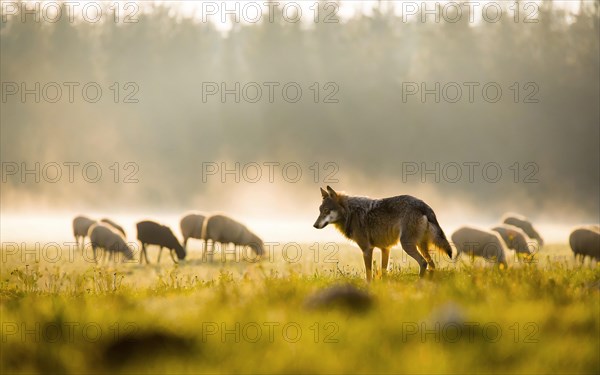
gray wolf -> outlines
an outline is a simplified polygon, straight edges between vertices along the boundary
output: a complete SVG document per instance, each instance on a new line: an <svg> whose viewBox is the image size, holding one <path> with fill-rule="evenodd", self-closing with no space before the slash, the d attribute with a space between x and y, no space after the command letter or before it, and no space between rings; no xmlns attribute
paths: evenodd
<svg viewBox="0 0 600 375"><path fill-rule="evenodd" d="M345 237L357 243L362 251L365 264L367 281L372 281L372 254L375 247L380 248L382 252L382 271L386 273L389 259L390 249L399 242L406 253L418 262L420 270L419 274L422 278L425 274L426 270L431 271L435 270L435 265L429 253L431 247L440 249L452 259L452 249L447 239L437 220L435 213L426 203L412 196L404 195L380 199L373 199L365 197L351 196L336 192L329 185L326 190L320 189L323 200L319 209L320 213L314 224L314 228L321 229L332 223Z"/></svg>

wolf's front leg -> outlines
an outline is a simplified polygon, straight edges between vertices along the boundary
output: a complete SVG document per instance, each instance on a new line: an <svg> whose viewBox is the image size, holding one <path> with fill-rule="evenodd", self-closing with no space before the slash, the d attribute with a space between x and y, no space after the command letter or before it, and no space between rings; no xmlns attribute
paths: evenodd
<svg viewBox="0 0 600 375"><path fill-rule="evenodd" d="M382 277L385 277L387 274L388 263L389 261L390 249L388 248L381 248L382 256Z"/></svg>
<svg viewBox="0 0 600 375"><path fill-rule="evenodd" d="M372 277L372 261L373 247L371 246L361 246L361 248L363 252L363 257L365 265L367 282L371 283Z"/></svg>

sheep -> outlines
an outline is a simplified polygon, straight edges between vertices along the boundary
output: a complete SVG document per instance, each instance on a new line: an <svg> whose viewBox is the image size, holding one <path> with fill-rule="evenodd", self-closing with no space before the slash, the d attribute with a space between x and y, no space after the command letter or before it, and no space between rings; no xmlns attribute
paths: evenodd
<svg viewBox="0 0 600 375"><path fill-rule="evenodd" d="M104 218L100 220L100 222L114 230L117 234L121 235L124 240L127 241L126 234L123 228L119 225L113 221L107 218ZM105 251L102 256L102 262L104 262L104 259L107 253Z"/></svg>
<svg viewBox="0 0 600 375"><path fill-rule="evenodd" d="M142 253L140 257L140 264L145 257L146 263L150 264L147 256L146 245L158 245L160 248L157 263L160 262L162 251L165 247L169 249L172 260L176 263L178 262L173 255L174 250L179 260L184 260L186 256L186 251L175 236L169 227L157 223L152 221L141 221L136 224L137 230L137 238L140 242L142 246Z"/></svg>
<svg viewBox="0 0 600 375"><path fill-rule="evenodd" d="M600 261L600 226L594 225L589 226L583 226L574 229L570 235L569 239L569 243L576 260L579 258L583 263L586 257L589 257L598 261Z"/></svg>
<svg viewBox="0 0 600 375"><path fill-rule="evenodd" d="M505 246L503 241L499 234L495 232L471 227L462 227L453 233L451 237L453 242L457 249L458 255L465 253L472 257L479 256L489 260L494 260L505 267L507 267L506 252Z"/></svg>
<svg viewBox="0 0 600 375"><path fill-rule="evenodd" d="M202 215L198 214L188 214L181 219L180 223L180 227L183 238L183 247L187 249L187 242L189 238L200 239L204 239L205 243L205 248L206 250L207 240L201 236L203 236L202 231L203 227L206 217ZM206 231L206 228L203 229Z"/></svg>
<svg viewBox="0 0 600 375"><path fill-rule="evenodd" d="M511 225L519 228L523 230L527 235L529 237L537 240L540 246L544 246L544 241L540 235L535 229L531 223L523 216L518 214L508 213L503 216L502 222L505 224Z"/></svg>
<svg viewBox="0 0 600 375"><path fill-rule="evenodd" d="M207 253L213 254L215 241L216 242L223 244L233 243L235 245L248 246L260 257L264 252L264 245L261 239L242 224L224 215L217 214L207 218L205 240L212 240L212 249Z"/></svg>
<svg viewBox="0 0 600 375"><path fill-rule="evenodd" d="M517 227L510 225L504 225L499 225L493 228L492 227L492 231L497 232L501 237L509 249L515 250L517 255L524 255L527 257L531 257L533 254L533 252L529 246L530 244L529 238L525 232L521 229Z"/></svg>
<svg viewBox="0 0 600 375"><path fill-rule="evenodd" d="M73 219L72 225L74 237L75 237L77 247L79 250L79 238L81 238L81 248L84 248L85 239L88 235L89 230L92 225L97 222L84 216L78 216Z"/></svg>
<svg viewBox="0 0 600 375"><path fill-rule="evenodd" d="M109 257L116 261L115 253L119 252L123 254L127 260L131 260L133 257L133 253L125 241L125 239L114 229L107 225L99 223L94 223L89 229L88 236L89 234L95 262L97 262L96 249L101 248L110 253Z"/></svg>
<svg viewBox="0 0 600 375"><path fill-rule="evenodd" d="M119 225L113 221L107 218L104 218L99 221L106 224L107 224L115 229L122 234L123 237L126 238L126 233L124 229Z"/></svg>

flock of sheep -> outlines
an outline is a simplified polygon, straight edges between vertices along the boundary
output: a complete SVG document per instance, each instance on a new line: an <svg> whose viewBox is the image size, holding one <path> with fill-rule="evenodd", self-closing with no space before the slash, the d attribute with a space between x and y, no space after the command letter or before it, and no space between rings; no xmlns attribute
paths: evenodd
<svg viewBox="0 0 600 375"><path fill-rule="evenodd" d="M149 263L147 252L147 245L157 245L159 248L158 263L164 248L168 249L174 262L185 259L187 253L186 249L188 240L192 238L204 240L206 250L210 239L211 243L209 254L213 253L215 243L226 244L232 243L237 246L248 246L258 255L262 255L264 251L263 241L242 224L224 215L218 214L207 216L196 214L188 214L181 219L180 226L183 237L183 244L181 244L170 228L153 221L141 221L136 224L137 232L137 239L141 245L140 263L144 262ZM106 219L96 221L84 216L77 216L73 221L73 231L78 248L81 239L81 247L84 247L86 237L89 237L93 253L94 260L98 261L98 249L103 249L105 255L109 253L109 258L116 259L116 254L121 254L128 260L133 259L134 254L127 242L126 234L123 228L112 220Z"/></svg>
<svg viewBox="0 0 600 375"><path fill-rule="evenodd" d="M471 227L463 227L455 231L451 237L459 255L466 254L494 261L507 267L507 250L514 250L517 256L529 259L545 244L539 233L525 217L517 214L505 214L501 224L488 230ZM576 258L584 262L586 257L600 261L600 226L596 225L577 227L570 235L569 244Z"/></svg>
<svg viewBox="0 0 600 375"><path fill-rule="evenodd" d="M242 224L224 215L218 214L207 216L196 214L187 214L180 220L180 227L183 238L183 244L179 241L170 228L152 221L142 221L137 223L137 239L141 245L140 264L145 260L148 265L147 245L156 245L160 248L157 260L159 263L163 248L167 248L174 262L185 259L187 252L187 243L190 238L204 240L204 247L210 255L214 253L214 243L248 246L259 256L264 253L264 245L262 240ZM527 219L517 214L508 214L502 219L502 223L488 230L465 226L455 231L451 237L458 255L464 254L474 257L480 257L507 266L507 252L512 249L518 257L531 258L544 243L539 233ZM97 221L79 215L73 221L73 231L78 247L80 239L83 248L85 238L89 237L95 261L98 261L97 250L101 249L112 258L119 252L127 259L133 259L133 252L127 243L125 230L119 225L108 219ZM586 256L600 262L600 225L577 227L570 235L569 242L576 259L585 261ZM211 246L209 250L209 239Z"/></svg>
<svg viewBox="0 0 600 375"><path fill-rule="evenodd" d="M517 214L508 214L503 217L502 223L488 230L471 227L463 227L455 231L451 237L454 244L457 250L457 256L463 254L467 254L473 257L481 257L487 260L495 261L507 267L507 254L508 250L514 250L518 257L530 258L543 244L543 240L539 233L527 219Z"/></svg>

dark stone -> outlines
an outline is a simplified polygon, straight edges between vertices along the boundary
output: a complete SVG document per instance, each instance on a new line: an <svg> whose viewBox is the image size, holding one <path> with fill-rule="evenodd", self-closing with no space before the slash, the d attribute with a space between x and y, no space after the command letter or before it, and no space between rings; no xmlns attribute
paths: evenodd
<svg viewBox="0 0 600 375"><path fill-rule="evenodd" d="M329 287L319 291L308 297L305 303L306 307L310 309L324 309L339 308L353 312L364 312L369 310L374 304L374 300L370 293L355 286L350 284L342 284Z"/></svg>

